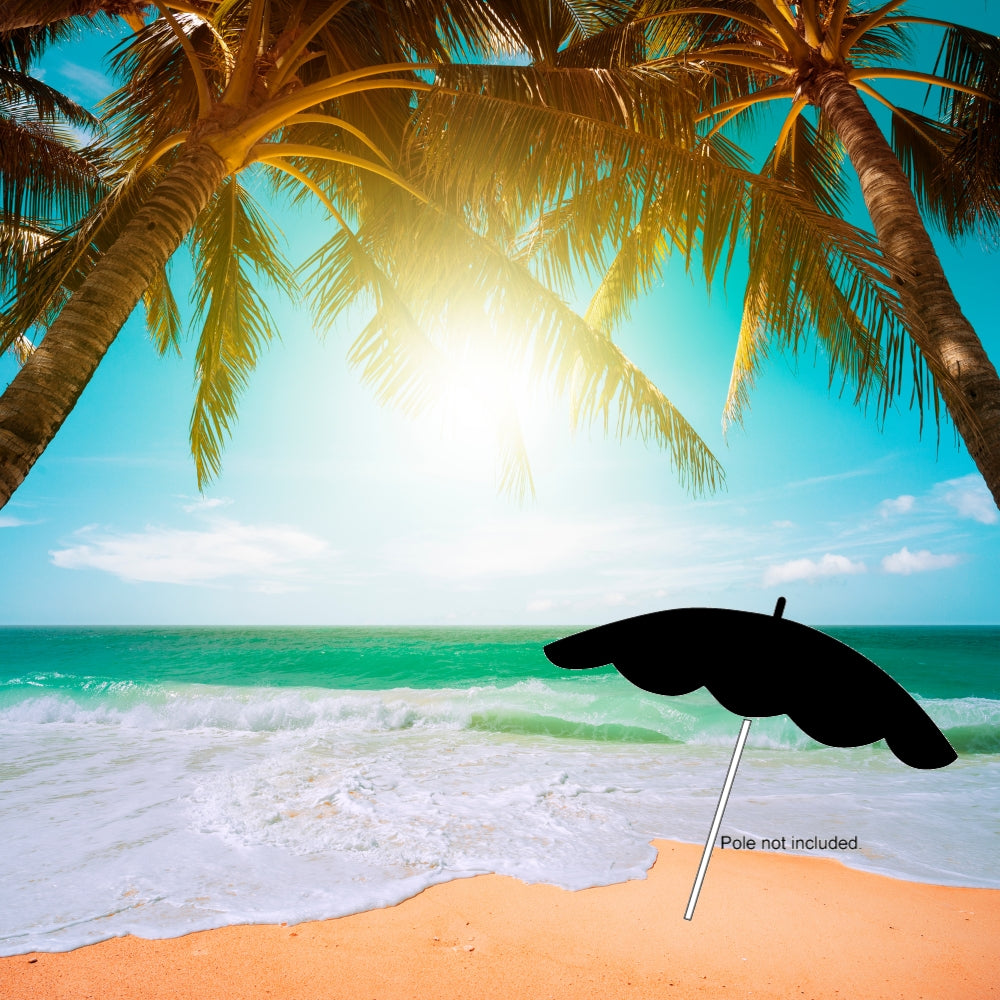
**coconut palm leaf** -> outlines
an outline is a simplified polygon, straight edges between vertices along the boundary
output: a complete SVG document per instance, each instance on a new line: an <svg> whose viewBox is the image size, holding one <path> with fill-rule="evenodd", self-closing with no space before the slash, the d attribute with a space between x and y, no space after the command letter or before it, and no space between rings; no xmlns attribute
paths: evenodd
<svg viewBox="0 0 1000 1000"><path fill-rule="evenodd" d="M98 131L97 119L74 101L31 75L32 63L62 31L54 29L29 28L0 32L0 305L30 285L28 274L31 264L62 228L75 222L91 209L103 192L106 163L101 149L82 145L81 131ZM34 349L28 334L30 325L14 326L0 318L0 352L9 349L22 364Z"/></svg>
<svg viewBox="0 0 1000 1000"><path fill-rule="evenodd" d="M783 138L780 149L776 147L772 149L762 168L762 173L787 182L795 187L813 204L829 215L840 216L847 214L850 200L848 181L844 170L845 152L843 146L827 122L821 119L817 126L804 114L796 112Z"/></svg>
<svg viewBox="0 0 1000 1000"><path fill-rule="evenodd" d="M20 337L32 336L32 330L43 330L54 321L69 298L84 282L103 252L113 245L140 206L148 197L162 171L154 169L139 175L127 175L115 178L107 168L107 158L104 151L96 151L96 160L100 166L106 194L77 223L63 229L36 229L15 281L11 285L11 294L2 314L0 349Z"/></svg>
<svg viewBox="0 0 1000 1000"><path fill-rule="evenodd" d="M133 36L122 41L110 54L109 67L116 78L127 81L101 101L103 118L112 126L111 139L122 169L135 169L154 157L173 153L197 121L199 110L196 76L190 55L178 44L176 35L164 19L156 19ZM217 55L217 38L209 23L192 15L180 15L191 51L216 90L221 86L224 70ZM164 94L171 94L171 99L164 102Z"/></svg>
<svg viewBox="0 0 1000 1000"><path fill-rule="evenodd" d="M943 78L956 81L964 81L989 98L984 99L960 90L942 88L940 100L941 127L954 130L948 135L957 139L946 150L947 156L938 173L951 182L940 186L949 190L950 197L938 214L945 229L953 236L961 236L977 228L994 235L1000 228L1000 39L987 33L952 24L946 28L938 61Z"/></svg>
<svg viewBox="0 0 1000 1000"><path fill-rule="evenodd" d="M233 177L225 179L198 220L191 236L195 271L203 278L192 288L192 299L201 329L196 350L196 392L190 435L199 488L220 472L223 441L231 432L239 399L263 349L275 334L275 324L259 287L263 282L290 295L295 287L294 276L279 247L276 234L240 183ZM160 344L175 342L168 298L162 281L153 317L161 317Z"/></svg>
<svg viewBox="0 0 1000 1000"><path fill-rule="evenodd" d="M180 311L169 281L169 268L165 267L151 282L143 296L148 332L156 348L161 355L172 353L181 354L181 338L183 329Z"/></svg>
<svg viewBox="0 0 1000 1000"><path fill-rule="evenodd" d="M371 317L353 343L348 355L349 362L360 370L363 380L372 387L379 402L389 404L412 416L430 409L439 397L447 370L447 361L440 348L428 335L410 309L384 255L385 240L378 233L354 232L344 221L340 230L304 263L305 285L319 329L328 329L351 310L371 313Z"/></svg>
<svg viewBox="0 0 1000 1000"><path fill-rule="evenodd" d="M366 220L353 241L341 234L313 259L309 290L313 299L337 304L338 311L353 305L362 292L375 298L376 316L352 345L351 358L380 397L414 411L432 404L469 337L469 316L489 322L491 347L499 366L523 373L569 399L574 426L596 421L607 431L622 436L634 434L666 447L682 483L697 491L716 488L721 482L721 470L711 452L658 389L621 352L610 339L592 327L503 249L456 216L434 205L416 206L386 205L384 217ZM441 248L428 261L424 246ZM391 253L384 233L396 233ZM397 225L402 212L406 225Z"/></svg>
<svg viewBox="0 0 1000 1000"><path fill-rule="evenodd" d="M891 140L892 146L909 180L918 203L924 213L944 230L956 236L967 231L973 221L967 218L962 206L965 181L957 172L955 151L965 135L964 131L914 111L893 107L891 119Z"/></svg>
<svg viewBox="0 0 1000 1000"><path fill-rule="evenodd" d="M40 223L57 224L77 219L89 209L101 187L99 163L92 151L80 147L72 133L62 123L46 121L35 116L30 105L0 105L0 212L5 226L17 229L23 219L32 219Z"/></svg>
<svg viewBox="0 0 1000 1000"><path fill-rule="evenodd" d="M549 103L519 116L519 105L501 93L497 119L484 114L470 121L470 129L501 128L509 149L490 159L490 173L460 191L464 202L487 196L491 187L534 189L538 205L561 194L564 199L523 234L519 247L520 258L530 261L548 286L566 288L581 269L603 274L587 314L588 320L608 332L626 317L632 301L659 280L666 253L680 252L690 267L699 254L706 279L711 284L720 265L727 272L750 221L767 203L775 241L770 251L783 253L775 268L791 282L788 292L782 291L767 328L789 349L796 350L813 337L824 343L834 370L841 364L859 399L865 396L873 379L887 406L897 387L883 380L888 366L896 363L901 342L900 305L890 284L884 256L877 244L830 212L843 206L845 195L841 150L829 133L804 121L790 153L766 171L783 177L779 184L732 165L737 157L679 151L674 141L646 135L617 121L599 121ZM555 176L531 176L526 166L536 145L564 166ZM465 118L438 111L456 148L473 139L464 132ZM824 177L804 189L794 183L796 150L800 171L811 165L823 169ZM582 147L610 151L606 159L580 152ZM731 398L728 419L738 419L739 408ZM513 173L501 173L498 164L516 163ZM892 355L880 361L881 349Z"/></svg>
<svg viewBox="0 0 1000 1000"><path fill-rule="evenodd" d="M47 42L68 36L82 25L91 22L107 21L119 16L136 28L152 5L141 0L6 0L0 14L0 33L30 31Z"/></svg>
<svg viewBox="0 0 1000 1000"><path fill-rule="evenodd" d="M520 500L535 496L535 486L521 424L516 407L508 398L507 404L500 416L496 429L497 450L499 455L497 484L500 492Z"/></svg>
<svg viewBox="0 0 1000 1000"><path fill-rule="evenodd" d="M34 118L53 121L58 120L81 129L96 130L99 124L95 116L72 99L42 81L31 76L29 72L15 69L8 63L0 63L0 100L5 106L20 107L22 115L31 108Z"/></svg>
<svg viewBox="0 0 1000 1000"><path fill-rule="evenodd" d="M883 273L857 261L877 259L878 248L863 234L845 229L833 236L830 217L760 190L752 194L744 225L748 246L748 274L741 325L723 420L742 424L755 380L774 345L797 355L811 339L827 353L830 386L839 378L843 387L853 386L855 402L864 402L875 387L883 413L899 391L898 381L891 373L898 373L907 351L901 303ZM849 253L850 241L856 241L860 254Z"/></svg>

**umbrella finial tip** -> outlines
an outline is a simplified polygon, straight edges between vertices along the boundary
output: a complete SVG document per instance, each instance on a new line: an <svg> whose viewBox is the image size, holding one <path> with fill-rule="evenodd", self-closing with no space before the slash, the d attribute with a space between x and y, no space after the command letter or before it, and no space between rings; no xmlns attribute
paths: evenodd
<svg viewBox="0 0 1000 1000"><path fill-rule="evenodd" d="M779 596L774 609L773 616L780 619L783 615L786 604L786 600L784 596Z"/></svg>

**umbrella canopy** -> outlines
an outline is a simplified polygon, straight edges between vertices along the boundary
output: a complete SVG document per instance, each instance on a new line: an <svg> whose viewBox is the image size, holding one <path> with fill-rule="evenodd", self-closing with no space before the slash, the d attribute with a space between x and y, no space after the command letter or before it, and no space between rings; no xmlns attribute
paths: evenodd
<svg viewBox="0 0 1000 1000"><path fill-rule="evenodd" d="M546 645L543 651L552 663L565 669L583 669L612 664L635 686L653 693L676 697L704 687L728 710L749 719L785 714L813 739L828 746L855 747L884 739L896 757L913 768L941 768L953 762L957 756L950 743L918 704L899 684L868 658L824 633L782 617L783 598L772 615L717 608L683 608L644 614L581 632Z"/></svg>
<svg viewBox="0 0 1000 1000"><path fill-rule="evenodd" d="M744 718L684 916L691 921L753 718L786 714L813 739L830 746L855 747L884 739L896 757L913 768L944 768L958 756L940 730L906 691L874 663L850 647L817 630L783 618L785 599L780 597L772 615L714 608L681 608L637 616L581 632L544 646L545 654L554 665L570 669L585 669L611 664L636 687L661 695L680 696L704 687L727 709ZM682 657L668 654L681 648L701 653Z"/></svg>

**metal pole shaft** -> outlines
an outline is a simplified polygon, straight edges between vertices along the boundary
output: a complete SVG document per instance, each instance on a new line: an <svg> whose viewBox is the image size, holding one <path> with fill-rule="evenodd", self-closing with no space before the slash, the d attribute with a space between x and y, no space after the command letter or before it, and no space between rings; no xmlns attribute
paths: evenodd
<svg viewBox="0 0 1000 1000"><path fill-rule="evenodd" d="M752 719L744 719L725 781L692 890L684 916L684 920L692 920L694 911L725 810L751 724Z"/></svg>

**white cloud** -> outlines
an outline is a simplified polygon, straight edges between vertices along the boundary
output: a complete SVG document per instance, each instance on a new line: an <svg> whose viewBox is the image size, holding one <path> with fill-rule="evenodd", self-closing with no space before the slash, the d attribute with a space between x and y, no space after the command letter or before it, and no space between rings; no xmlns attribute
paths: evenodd
<svg viewBox="0 0 1000 1000"><path fill-rule="evenodd" d="M790 520L776 520L772 522L772 526L776 528L783 529L794 527L794 522Z"/></svg>
<svg viewBox="0 0 1000 1000"><path fill-rule="evenodd" d="M103 98L113 89L113 85L105 75L89 68L81 66L71 62L62 62L59 67L59 74L65 78L79 85L77 90L92 98Z"/></svg>
<svg viewBox="0 0 1000 1000"><path fill-rule="evenodd" d="M826 484L873 474L878 470L873 465L841 472L799 480L787 484L788 488L795 488Z"/></svg>
<svg viewBox="0 0 1000 1000"><path fill-rule="evenodd" d="M887 518L895 515L907 513L913 510L915 505L915 496L905 494L893 499L887 499L881 502L878 509L883 518Z"/></svg>
<svg viewBox="0 0 1000 1000"><path fill-rule="evenodd" d="M610 608L620 617L670 606L690 606L719 603L719 592L758 583L761 569L754 555L760 544L769 544L774 529L726 525L713 508L692 523L672 508L654 505L623 504L605 510L555 517L543 511L503 513L386 539L370 563L376 571L415 588L447 586L484 592L492 588L512 588L522 595L517 610L551 620L574 622L607 620Z"/></svg>
<svg viewBox="0 0 1000 1000"><path fill-rule="evenodd" d="M85 527L76 533L79 542L49 553L53 564L65 569L95 569L110 573L126 581L201 585L242 583L250 589L270 593L294 589L303 570L302 564L323 555L328 547L324 541L292 527L277 525L246 525L236 521L219 519L200 531L150 526L141 532L121 533Z"/></svg>
<svg viewBox="0 0 1000 1000"><path fill-rule="evenodd" d="M845 556L826 553L819 561L803 558L769 567L764 574L763 583L767 586L799 580L813 581L823 577L858 574L866 572L866 565L861 562L853 562Z"/></svg>
<svg viewBox="0 0 1000 1000"><path fill-rule="evenodd" d="M529 601L526 606L527 611L533 613L541 613L553 610L556 606L556 602L550 599L546 599L542 598Z"/></svg>
<svg viewBox="0 0 1000 1000"><path fill-rule="evenodd" d="M1000 515L985 483L977 473L940 483L937 489L943 492L944 500L958 511L961 516L970 518L985 524L992 524L1000 520Z"/></svg>
<svg viewBox="0 0 1000 1000"><path fill-rule="evenodd" d="M696 527L678 517L668 508L621 507L600 515L555 517L541 512L515 513L451 525L445 530L431 530L387 540L377 559L380 570L398 576L412 576L484 587L504 579L531 579L542 589L537 595L607 606L608 599L634 601L669 595L687 603L695 591L755 581L759 571L748 557L769 535L769 529L752 530L728 526L708 515Z"/></svg>
<svg viewBox="0 0 1000 1000"><path fill-rule="evenodd" d="M883 558L881 562L882 568L887 573L906 575L915 573L947 568L954 566L960 561L960 557L953 554L944 554L936 555L927 550L912 552L905 545L901 550Z"/></svg>
<svg viewBox="0 0 1000 1000"><path fill-rule="evenodd" d="M230 505L233 501L228 498L219 498L199 497L192 502L182 506L184 511L190 513L199 513L221 507Z"/></svg>
<svg viewBox="0 0 1000 1000"><path fill-rule="evenodd" d="M615 519L601 520L557 521L543 516L527 515L514 519L498 519L470 525L456 533L395 540L387 554L391 568L430 576L461 580L508 576L533 576L545 573L576 570L582 571L636 550L643 542L634 524Z"/></svg>
<svg viewBox="0 0 1000 1000"><path fill-rule="evenodd" d="M18 518L6 515L0 515L0 528L18 527L29 523Z"/></svg>

